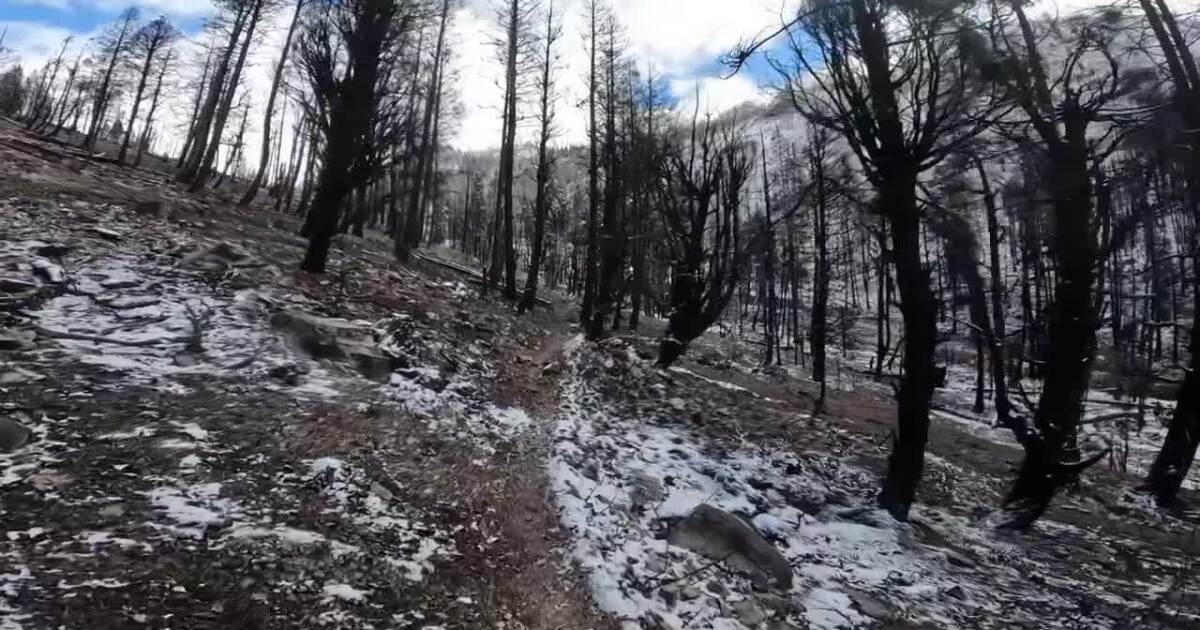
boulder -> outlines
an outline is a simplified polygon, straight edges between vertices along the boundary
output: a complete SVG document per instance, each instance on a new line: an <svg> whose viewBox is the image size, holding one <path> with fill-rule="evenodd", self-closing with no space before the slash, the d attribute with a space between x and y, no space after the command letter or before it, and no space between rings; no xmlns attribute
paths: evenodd
<svg viewBox="0 0 1200 630"><path fill-rule="evenodd" d="M31 263L35 275L52 284L60 284L64 282L66 278L64 270L60 266L50 262L42 258L34 258Z"/></svg>
<svg viewBox="0 0 1200 630"><path fill-rule="evenodd" d="M345 348L339 343L339 339L353 339L362 337L365 331L362 326L344 319L323 317L295 310L287 310L275 313L270 320L271 325L285 333L298 349L316 359L327 359L344 360L350 358Z"/></svg>
<svg viewBox="0 0 1200 630"><path fill-rule="evenodd" d="M793 576L791 567L786 558L750 524L741 518L708 504L702 504L671 526L667 539L670 544L694 551L710 559L722 561L731 568L748 573L756 587L791 589Z"/></svg>
<svg viewBox="0 0 1200 630"><path fill-rule="evenodd" d="M22 447L28 442L31 435L31 431L23 425L9 418L0 418L0 453L7 453L12 452Z"/></svg>
<svg viewBox="0 0 1200 630"><path fill-rule="evenodd" d="M449 383L448 379L442 374L440 370L429 368L400 368L395 371L403 377L412 381L425 388L439 393L445 390Z"/></svg>
<svg viewBox="0 0 1200 630"><path fill-rule="evenodd" d="M204 270L219 270L231 267L242 267L251 266L255 263L253 256L237 245L227 242L219 242L214 244L203 246L183 256L179 262L180 266Z"/></svg>
<svg viewBox="0 0 1200 630"><path fill-rule="evenodd" d="M300 351L315 359L324 359L351 362L364 377L374 380L387 380L397 365L394 358L381 352L372 339L370 330L366 325L339 318L323 317L295 310L276 312L271 318L271 325L284 332L290 343Z"/></svg>
<svg viewBox="0 0 1200 630"><path fill-rule="evenodd" d="M169 216L169 202L162 199L151 199L138 202L133 206L134 213L144 216L157 217Z"/></svg>
<svg viewBox="0 0 1200 630"><path fill-rule="evenodd" d="M90 228L90 232L105 240L112 242L118 242L123 238L123 234L114 230L109 229L97 226Z"/></svg>

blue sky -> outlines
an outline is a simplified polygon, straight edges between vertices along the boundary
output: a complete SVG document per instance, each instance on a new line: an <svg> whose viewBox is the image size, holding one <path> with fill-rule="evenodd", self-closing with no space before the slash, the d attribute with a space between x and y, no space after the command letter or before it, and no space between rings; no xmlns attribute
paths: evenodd
<svg viewBox="0 0 1200 630"><path fill-rule="evenodd" d="M774 74L762 59L753 61L740 75L728 81L719 80L727 71L716 62L718 56L741 40L777 26L784 6L797 0L608 0L625 31L629 47L641 66L652 64L674 98L685 101L693 98L699 85L705 107L719 111L749 100L762 100L765 94L760 86L774 82ZM27 67L36 67L56 53L65 35L76 35L76 45L81 45L132 3L139 6L145 19L166 13L185 33L197 34L212 6L208 0L0 0L0 29L10 28L4 45L18 52ZM494 145L499 139L498 83L502 70L488 41L496 21L488 0L465 0L455 19L454 35L463 115L453 142L464 149L482 149ZM561 44L564 103L576 102L586 61L580 35L582 22L580 0L555 0L557 12L565 16L566 35ZM271 37L256 49L248 71L253 85L266 82L276 45ZM559 116L565 143L584 138L584 122L581 111L565 105ZM265 26L268 32L283 31L282 16Z"/></svg>

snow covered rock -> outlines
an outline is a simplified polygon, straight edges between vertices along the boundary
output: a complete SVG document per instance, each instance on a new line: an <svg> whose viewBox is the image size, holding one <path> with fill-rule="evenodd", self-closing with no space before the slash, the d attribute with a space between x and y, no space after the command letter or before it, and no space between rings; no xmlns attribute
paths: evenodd
<svg viewBox="0 0 1200 630"><path fill-rule="evenodd" d="M250 254L239 246L226 242L219 242L214 244L205 246L186 254L180 259L179 264L182 267L204 270L218 270L230 267L243 267L252 266L257 263Z"/></svg>
<svg viewBox="0 0 1200 630"><path fill-rule="evenodd" d="M668 543L694 551L711 559L721 561L734 569L749 573L757 586L775 587L789 590L792 586L792 569L786 558L754 528L741 518L708 504L701 504L689 514L672 525L668 537Z"/></svg>

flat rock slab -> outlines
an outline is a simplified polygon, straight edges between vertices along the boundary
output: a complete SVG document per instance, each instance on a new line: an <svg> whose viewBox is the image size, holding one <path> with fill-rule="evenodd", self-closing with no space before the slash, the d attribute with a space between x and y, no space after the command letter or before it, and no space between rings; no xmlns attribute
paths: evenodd
<svg viewBox="0 0 1200 630"><path fill-rule="evenodd" d="M739 517L708 504L701 504L687 516L674 523L669 532L667 540L670 544L694 551L710 559L723 562L730 567L750 574L756 586L780 588L786 590L791 588L793 577L791 566L785 557L751 525Z"/></svg>
<svg viewBox="0 0 1200 630"><path fill-rule="evenodd" d="M130 297L122 297L101 302L110 308L117 310L131 310L155 305L159 303L159 298L132 296Z"/></svg>

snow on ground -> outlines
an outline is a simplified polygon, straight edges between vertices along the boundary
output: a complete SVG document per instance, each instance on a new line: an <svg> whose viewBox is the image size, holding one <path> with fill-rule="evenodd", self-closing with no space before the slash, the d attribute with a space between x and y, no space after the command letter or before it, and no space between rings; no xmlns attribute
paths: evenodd
<svg viewBox="0 0 1200 630"><path fill-rule="evenodd" d="M766 449L729 449L682 429L624 417L578 376L579 363L595 359L582 351L573 354L550 466L553 487L565 527L575 534L574 556L591 574L592 587L601 607L634 626L656 619L667 627L746 628L764 607L781 619L799 625L800 617L816 628L835 628L867 621L851 604L854 598L888 585L910 617L936 621L944 618L943 601L949 591L973 598L975 588L960 584L943 571L941 558L905 552L898 529L881 512L844 505L821 509L828 501L846 501L822 481L833 473L866 485L875 483L861 471L842 467L829 458L805 458ZM727 574L699 556L666 544L662 535L669 522L685 515L702 503L751 517L755 526L778 545L793 565L796 579L793 590L777 600L754 596L746 579ZM755 600L739 607L732 602Z"/></svg>
<svg viewBox="0 0 1200 630"><path fill-rule="evenodd" d="M1142 405L1144 422L1139 428L1137 402L1132 399L1117 399L1109 392L1092 389L1085 394L1083 421L1079 430L1081 447L1087 452L1112 449L1106 462L1110 469L1141 478L1145 476L1164 441L1175 401L1146 397ZM973 436L998 444L1019 446L1010 430L996 425L996 417L990 401L985 399L986 407L983 414L974 413L975 382L974 370L961 366L950 366L947 371L947 387L938 391L934 401L945 409L931 409L933 419L952 422ZM1200 467L1193 467L1184 483L1185 488L1200 489ZM1023 385L1030 398L1036 402L1040 391L1040 382L1026 379Z"/></svg>
<svg viewBox="0 0 1200 630"><path fill-rule="evenodd" d="M878 478L830 454L787 450L774 446L723 442L679 424L636 415L596 387L595 373L624 369L600 352L575 346L568 353L568 370L550 463L552 486L563 524L573 537L572 554L588 573L597 602L629 627L757 628L769 617L778 627L869 628L892 621L934 627L1071 628L1093 599L1113 608L1104 612L1087 612L1090 628L1121 628L1122 616L1169 589L1159 579L1175 552L1045 519L1042 531L1027 538L995 530L989 509L978 510L982 481L979 474L930 453L926 483L943 483L961 511L919 504L910 523L898 523L873 506ZM746 578L665 541L672 523L704 502L743 517L779 549L793 568L793 588L787 593L757 593ZM1114 575L1106 560L1114 554L1133 553L1149 571L1138 575ZM1092 548L1078 553L1076 570L1063 572L1060 553L1085 543ZM629 370L650 369L646 364L629 366Z"/></svg>
<svg viewBox="0 0 1200 630"><path fill-rule="evenodd" d="M361 408L382 404L404 408L430 424L443 423L481 445L519 438L533 423L522 410L491 405L484 385L492 370L481 348L468 345L461 370L414 366L384 383L368 380L346 362L312 359L271 326L271 314L287 307L320 312L311 299L275 280L253 287L229 266L192 268L185 262L223 245L166 236L154 225L131 229L117 211L98 209L112 215L114 246L106 236L91 243L71 230L87 231L65 218L62 225L44 224L44 231L72 244L65 274L66 290L26 309L30 322L45 331L24 358L51 376L45 382L81 415L11 416L32 432L31 441L12 453L0 454L0 489L24 512L19 522L56 523L50 532L8 528L0 517L0 628L21 628L60 598L87 598L104 589L135 598L175 592L172 580L192 570L225 572L235 583L253 578L256 599L277 606L307 598L317 603L311 626L343 627L364 620L362 607L381 610L411 596L441 563L456 556L455 529L402 498L406 492L377 461L349 455L311 460L272 450L260 432L273 421L301 428L317 405L359 396ZM0 257L29 258L40 245L31 239L4 240L36 228L38 214L15 218L14 232L0 239ZM280 272L237 253L268 279ZM202 349L188 348L199 328ZM277 378L276 371L300 378Z"/></svg>
<svg viewBox="0 0 1200 630"><path fill-rule="evenodd" d="M129 253L97 257L71 277L72 287L67 293L47 301L37 313L37 324L49 332L104 337L117 343L100 343L84 339L58 339L58 345L81 361L122 373L127 380L179 392L178 376L194 376L234 370L268 372L273 368L301 363L305 365L305 382L296 390L317 398L332 398L337 390L328 383L334 377L322 365L292 351L279 334L274 333L266 323L271 299L257 289L247 288L224 292L203 284L204 277L179 268L171 257L163 255L148 260ZM200 349L188 347L195 341Z"/></svg>

